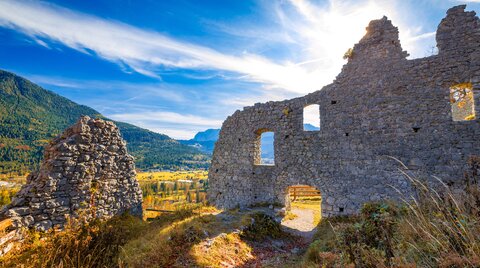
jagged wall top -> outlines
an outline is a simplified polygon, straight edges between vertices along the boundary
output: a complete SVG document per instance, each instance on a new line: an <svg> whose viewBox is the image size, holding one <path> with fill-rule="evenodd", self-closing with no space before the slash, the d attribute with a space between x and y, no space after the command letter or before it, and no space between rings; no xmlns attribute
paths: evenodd
<svg viewBox="0 0 480 268"><path fill-rule="evenodd" d="M441 22L438 27L436 35L437 46L439 50L439 53L447 52L458 53L472 46L478 45L480 41L480 33L479 31L480 23L474 11L465 12L466 5L460 5L452 8L447 11L447 15Z"/></svg>
<svg viewBox="0 0 480 268"><path fill-rule="evenodd" d="M399 33L398 28L393 26L392 22L384 16L382 19L376 20L372 20L366 28L367 32L360 42L353 47L353 54L351 58L353 62L358 61L368 61L388 58L389 60L404 59L408 56L408 53L402 50L399 38Z"/></svg>

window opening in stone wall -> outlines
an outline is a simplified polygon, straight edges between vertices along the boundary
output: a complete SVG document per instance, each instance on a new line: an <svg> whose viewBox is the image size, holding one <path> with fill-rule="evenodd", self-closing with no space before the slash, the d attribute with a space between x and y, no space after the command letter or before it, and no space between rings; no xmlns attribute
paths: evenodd
<svg viewBox="0 0 480 268"><path fill-rule="evenodd" d="M462 83L450 87L450 101L451 105L452 117L453 121L467 121L475 119L475 113L473 87L471 83Z"/></svg>
<svg viewBox="0 0 480 268"><path fill-rule="evenodd" d="M263 132L261 136L261 164L264 165L273 165L274 163L274 132Z"/></svg>
<svg viewBox="0 0 480 268"><path fill-rule="evenodd" d="M255 165L274 165L275 161L274 135L274 132L266 130L258 130L257 133L257 139L255 145L255 150L254 161Z"/></svg>
<svg viewBox="0 0 480 268"><path fill-rule="evenodd" d="M303 127L304 131L319 131L320 129L320 106L317 104L313 104L305 107L304 106L303 115Z"/></svg>

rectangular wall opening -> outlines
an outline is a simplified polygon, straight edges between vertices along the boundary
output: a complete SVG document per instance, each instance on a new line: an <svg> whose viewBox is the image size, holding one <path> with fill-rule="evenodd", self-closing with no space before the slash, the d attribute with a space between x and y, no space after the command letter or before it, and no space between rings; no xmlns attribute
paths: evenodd
<svg viewBox="0 0 480 268"><path fill-rule="evenodd" d="M265 132L261 134L261 159L260 164L263 165L273 165L275 164L274 143L274 132Z"/></svg>
<svg viewBox="0 0 480 268"><path fill-rule="evenodd" d="M274 143L275 137L274 132L265 129L261 129L257 131L257 137L255 142L254 163L256 165L275 165L275 152Z"/></svg>
<svg viewBox="0 0 480 268"><path fill-rule="evenodd" d="M306 131L319 131L320 129L320 106L317 104L312 104L305 107L304 106L303 113L303 130Z"/></svg>
<svg viewBox="0 0 480 268"><path fill-rule="evenodd" d="M462 83L450 87L450 101L453 121L465 121L474 120L476 116L475 113L475 107L474 100L473 87L471 83Z"/></svg>

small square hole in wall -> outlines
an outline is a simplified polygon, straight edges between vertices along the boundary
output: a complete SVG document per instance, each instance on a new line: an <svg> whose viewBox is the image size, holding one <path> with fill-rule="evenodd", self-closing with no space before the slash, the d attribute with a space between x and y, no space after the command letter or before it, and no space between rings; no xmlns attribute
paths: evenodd
<svg viewBox="0 0 480 268"><path fill-rule="evenodd" d="M348 138L349 134L350 133L345 133L345 137L346 135Z"/></svg>
<svg viewBox="0 0 480 268"><path fill-rule="evenodd" d="M332 100L331 103L332 105L337 103L337 101L336 100Z"/></svg>
<svg viewBox="0 0 480 268"><path fill-rule="evenodd" d="M344 207L339 207L339 212L344 212Z"/></svg>
<svg viewBox="0 0 480 268"><path fill-rule="evenodd" d="M420 127L414 127L412 128L415 133L417 133L420 129Z"/></svg>
<svg viewBox="0 0 480 268"><path fill-rule="evenodd" d="M450 87L450 100L452 116L453 121L467 121L475 119L475 109L473 87L472 83L462 83Z"/></svg>
<svg viewBox="0 0 480 268"><path fill-rule="evenodd" d="M238 141L241 142L241 138L238 138Z"/></svg>

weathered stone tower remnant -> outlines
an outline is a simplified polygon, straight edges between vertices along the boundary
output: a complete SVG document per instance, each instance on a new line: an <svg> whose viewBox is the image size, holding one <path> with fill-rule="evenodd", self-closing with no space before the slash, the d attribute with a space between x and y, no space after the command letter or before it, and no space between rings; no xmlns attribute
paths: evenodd
<svg viewBox="0 0 480 268"><path fill-rule="evenodd" d="M113 122L95 119L84 116L78 122L52 141L45 149L44 159L38 172L31 173L27 178L27 182L6 209L6 214L12 218L16 226L31 227L44 231L54 227L63 227L69 215L75 217L82 213L84 218L107 218L127 211L135 215L142 215L142 193L137 183L133 157L127 153L125 141L121 137L118 129Z"/></svg>
<svg viewBox="0 0 480 268"><path fill-rule="evenodd" d="M224 122L214 152L209 174L210 184L209 200L220 207L229 208L263 202L284 202L288 186L302 184L316 187L322 194L322 212L324 216L356 213L364 202L385 199L399 199L401 193L408 195L413 192L411 186L399 169L400 165L393 157L403 162L418 178L427 179L436 176L452 186L461 183L468 156L480 153L480 127L478 119L480 103L480 23L474 12L466 12L463 4L450 9L438 27L436 35L438 54L419 59L407 60L407 53L402 50L398 36L398 31L386 17L369 22L366 34L350 53L348 61L333 83L320 90L299 98L283 101L259 104L237 111ZM274 132L274 165L263 165L260 161L260 135L267 131ZM319 105L320 119L320 131L303 131L303 108L314 104Z"/></svg>

